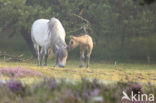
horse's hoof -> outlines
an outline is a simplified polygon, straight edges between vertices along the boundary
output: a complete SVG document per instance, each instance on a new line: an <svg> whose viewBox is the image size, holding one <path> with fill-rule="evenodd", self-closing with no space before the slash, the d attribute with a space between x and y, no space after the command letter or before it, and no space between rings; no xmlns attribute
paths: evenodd
<svg viewBox="0 0 156 103"><path fill-rule="evenodd" d="M53 67L55 68L59 66L55 65Z"/></svg>
<svg viewBox="0 0 156 103"><path fill-rule="evenodd" d="M83 66L84 65L80 65L79 68L82 68Z"/></svg>
<svg viewBox="0 0 156 103"><path fill-rule="evenodd" d="M40 64L36 65L40 67L41 65Z"/></svg>
<svg viewBox="0 0 156 103"><path fill-rule="evenodd" d="M59 67L64 68L66 66L59 65Z"/></svg>

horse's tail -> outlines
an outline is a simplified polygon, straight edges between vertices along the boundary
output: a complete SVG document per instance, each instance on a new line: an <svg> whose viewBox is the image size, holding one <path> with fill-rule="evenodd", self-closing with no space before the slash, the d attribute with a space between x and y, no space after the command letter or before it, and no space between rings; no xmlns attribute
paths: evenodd
<svg viewBox="0 0 156 103"><path fill-rule="evenodd" d="M40 54L40 50L42 48L38 45L36 45L36 50L38 57Z"/></svg>

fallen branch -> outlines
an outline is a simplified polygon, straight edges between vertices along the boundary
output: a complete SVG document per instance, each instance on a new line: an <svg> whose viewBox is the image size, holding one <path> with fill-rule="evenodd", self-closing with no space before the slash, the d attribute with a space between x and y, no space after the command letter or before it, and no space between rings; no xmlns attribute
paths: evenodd
<svg viewBox="0 0 156 103"><path fill-rule="evenodd" d="M24 54L22 54L18 56L11 55L6 53L1 53L0 51L0 57L3 57L4 59L4 61L12 61L21 62L31 60L29 59L23 59ZM32 59L32 58L31 57L31 59Z"/></svg>
<svg viewBox="0 0 156 103"><path fill-rule="evenodd" d="M67 34L76 32L82 29L82 27L79 28L72 31L67 32Z"/></svg>
<svg viewBox="0 0 156 103"><path fill-rule="evenodd" d="M82 20L88 23L89 24L91 24L88 20L79 15L75 14L72 14L72 15L77 17Z"/></svg>

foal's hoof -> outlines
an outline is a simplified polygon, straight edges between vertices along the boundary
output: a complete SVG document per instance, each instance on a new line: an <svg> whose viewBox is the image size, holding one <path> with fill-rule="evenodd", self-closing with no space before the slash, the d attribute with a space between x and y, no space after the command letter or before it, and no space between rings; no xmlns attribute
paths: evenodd
<svg viewBox="0 0 156 103"><path fill-rule="evenodd" d="M89 67L87 64L86 68L88 69Z"/></svg>

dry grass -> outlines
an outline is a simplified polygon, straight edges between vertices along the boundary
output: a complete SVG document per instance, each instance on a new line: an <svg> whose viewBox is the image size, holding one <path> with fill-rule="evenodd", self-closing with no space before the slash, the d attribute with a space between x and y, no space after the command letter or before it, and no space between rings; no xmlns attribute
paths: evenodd
<svg viewBox="0 0 156 103"><path fill-rule="evenodd" d="M35 61L25 63L11 62L2 62L1 60L0 65L0 69L9 68L15 69L16 68L23 68L35 71L42 74L42 76L38 77L34 75L35 76L28 76L20 77L16 77L14 78L19 79L24 82L29 83L42 79L45 77L53 77L57 79L61 78L65 78L77 81L81 80L82 77L86 77L89 79L93 79L95 78L100 80L100 81L108 83L120 81L126 82L128 81L146 83L151 82L152 84L156 84L156 65L152 65L134 64L120 64L115 67L113 64L107 63L102 63L104 62L98 63L92 63L89 69L83 68L78 68L78 63L80 62L73 61L69 61L66 67L67 68L52 68L52 64L48 63L49 65L46 67L37 67ZM1 80L4 79L10 79L10 76L1 74L0 76Z"/></svg>

